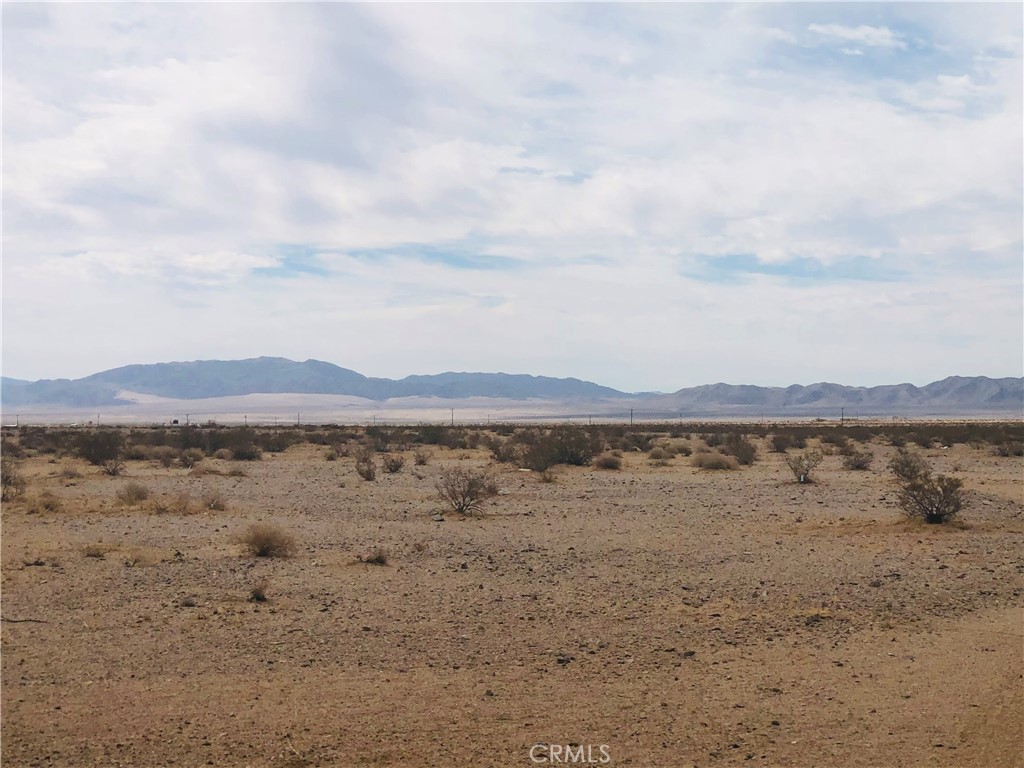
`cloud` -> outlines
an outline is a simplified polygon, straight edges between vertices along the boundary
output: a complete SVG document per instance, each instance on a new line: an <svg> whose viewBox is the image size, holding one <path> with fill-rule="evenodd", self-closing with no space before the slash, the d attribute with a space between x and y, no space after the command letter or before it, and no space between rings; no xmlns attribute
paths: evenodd
<svg viewBox="0 0 1024 768"><path fill-rule="evenodd" d="M824 37L874 48L891 48L904 50L908 47L902 35L895 33L887 27L879 27L864 25L853 27L836 24L824 24L812 23L806 28L811 32Z"/></svg>
<svg viewBox="0 0 1024 768"><path fill-rule="evenodd" d="M879 361L876 382L949 373L1019 370L1020 327L992 334L993 308L1020 316L1018 283L1022 201L1020 9L880 6L871 12L852 6L748 5L617 6L585 5L412 6L272 5L4 6L4 368L14 376L76 375L132 361L268 354L325 358L383 376L455 368L493 368L589 377L626 388L669 388L710 380L823 379L870 383L815 330L803 333L813 354L782 341L797 327L819 328L822 310L849 353ZM958 319L976 346L946 350L930 329L950 299L967 308ZM126 339L117 345L66 338L62 312L76 312ZM843 329L842 312L871 312L870 334ZM917 352L884 330L895 322L923 341ZM880 286L850 275L887 277Z"/></svg>

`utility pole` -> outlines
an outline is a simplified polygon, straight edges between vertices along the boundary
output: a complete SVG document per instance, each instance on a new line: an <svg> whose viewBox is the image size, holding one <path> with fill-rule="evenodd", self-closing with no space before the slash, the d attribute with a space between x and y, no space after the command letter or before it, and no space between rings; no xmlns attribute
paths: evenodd
<svg viewBox="0 0 1024 768"><path fill-rule="evenodd" d="M842 426L844 424L845 416L845 409L843 406L841 409L841 420L840 422Z"/></svg>
<svg viewBox="0 0 1024 768"><path fill-rule="evenodd" d="M451 409L451 426L454 427L454 409Z"/></svg>
<svg viewBox="0 0 1024 768"><path fill-rule="evenodd" d="M632 428L633 424L633 408L631 408L630 411L630 425Z"/></svg>
<svg viewBox="0 0 1024 768"><path fill-rule="evenodd" d="M296 425L298 426L300 423L300 413L297 413Z"/></svg>

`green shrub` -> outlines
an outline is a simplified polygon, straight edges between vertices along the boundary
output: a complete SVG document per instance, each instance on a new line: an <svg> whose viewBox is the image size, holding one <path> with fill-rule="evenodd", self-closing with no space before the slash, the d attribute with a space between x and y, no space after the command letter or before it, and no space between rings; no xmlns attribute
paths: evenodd
<svg viewBox="0 0 1024 768"><path fill-rule="evenodd" d="M933 475L931 469L921 457L902 450L890 461L889 468L897 484L897 502L900 507L909 517L922 518L928 524L942 524L950 521L961 511L965 502L962 490L962 481L956 478L944 475Z"/></svg>

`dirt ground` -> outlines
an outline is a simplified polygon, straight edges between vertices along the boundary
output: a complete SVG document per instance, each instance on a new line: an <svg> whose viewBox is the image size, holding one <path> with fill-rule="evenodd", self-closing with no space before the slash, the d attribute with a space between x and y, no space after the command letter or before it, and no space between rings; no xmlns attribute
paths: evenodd
<svg viewBox="0 0 1024 768"><path fill-rule="evenodd" d="M560 466L554 483L503 464L492 467L502 490L477 518L444 513L433 485L443 466L488 466L487 451L432 448L430 462L365 482L356 475L351 457L327 462L325 448L303 444L255 462L203 461L198 471L130 461L125 477L109 477L78 459L29 458L20 467L30 482L25 496L2 507L2 763L7 766L530 766L565 752L614 766L1024 766L1024 482L1022 461L963 445L924 453L937 470L961 476L972 498L960 525L928 526L900 514L884 466L891 448L877 445L874 470L844 471L839 455L825 458L812 485L797 485L780 457L762 445L756 464L734 471L699 471L681 456L658 468L642 453L626 453L622 471ZM256 521L279 524L301 543L294 557L250 558L237 539ZM216 491L228 502L226 510L156 511L157 503L187 492L195 502ZM117 502L114 493L135 480L154 494L134 508ZM389 554L383 567L357 559L378 546ZM265 581L267 602L251 602L251 588Z"/></svg>

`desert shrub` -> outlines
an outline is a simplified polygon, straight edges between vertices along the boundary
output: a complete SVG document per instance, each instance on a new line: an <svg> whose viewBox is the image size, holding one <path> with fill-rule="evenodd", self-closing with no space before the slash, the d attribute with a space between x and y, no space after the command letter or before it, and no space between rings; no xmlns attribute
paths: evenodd
<svg viewBox="0 0 1024 768"><path fill-rule="evenodd" d="M96 430L81 433L78 437L76 444L76 448L79 455L93 465L102 466L112 461L124 460L125 441L123 434L116 430Z"/></svg>
<svg viewBox="0 0 1024 768"><path fill-rule="evenodd" d="M151 458L159 463L163 467L168 468L172 466L180 454L177 450L169 446L156 446L151 453Z"/></svg>
<svg viewBox="0 0 1024 768"><path fill-rule="evenodd" d="M786 463L793 473L798 483L805 484L813 482L811 478L811 472L822 461L823 457L822 452L812 450L787 455L786 459Z"/></svg>
<svg viewBox="0 0 1024 768"><path fill-rule="evenodd" d="M240 478L248 477L248 474L243 470L239 468L231 468L226 474L227 477Z"/></svg>
<svg viewBox="0 0 1024 768"><path fill-rule="evenodd" d="M49 491L45 491L33 502L31 511L38 514L43 512L54 513L59 512L63 506L61 501L56 495Z"/></svg>
<svg viewBox="0 0 1024 768"><path fill-rule="evenodd" d="M422 450L418 450L414 452L414 462L416 466L423 466L427 465L429 461L430 455L427 451Z"/></svg>
<svg viewBox="0 0 1024 768"><path fill-rule="evenodd" d="M610 454L603 454L594 461L594 466L599 469L610 470L619 470L622 466L622 458Z"/></svg>
<svg viewBox="0 0 1024 768"><path fill-rule="evenodd" d="M203 507L208 510L215 511L225 511L228 505L225 496L221 493L217 491L210 491L203 495L202 500Z"/></svg>
<svg viewBox="0 0 1024 768"><path fill-rule="evenodd" d="M484 500L499 493L496 483L486 472L457 467L443 469L435 485L442 500L448 503L454 511L464 515L480 511Z"/></svg>
<svg viewBox="0 0 1024 768"><path fill-rule="evenodd" d="M771 436L770 444L772 451L778 453L785 453L789 448L793 446L793 440L791 435L787 433L777 433Z"/></svg>
<svg viewBox="0 0 1024 768"><path fill-rule="evenodd" d="M994 455L1002 457L1017 457L1024 456L1024 443L1016 442L1015 443L1007 442L996 446L994 449Z"/></svg>
<svg viewBox="0 0 1024 768"><path fill-rule="evenodd" d="M664 461L671 458L672 454L664 448L659 446L651 449L649 453L649 458L653 461Z"/></svg>
<svg viewBox="0 0 1024 768"><path fill-rule="evenodd" d="M232 450L225 448L220 448L213 452L213 457L219 460L231 460L233 456Z"/></svg>
<svg viewBox="0 0 1024 768"><path fill-rule="evenodd" d="M373 451L367 447L363 447L356 452L355 468L360 477L367 481L372 481L376 478L377 466Z"/></svg>
<svg viewBox="0 0 1024 768"><path fill-rule="evenodd" d="M405 465L405 458L401 455L395 454L393 455L389 455L382 458L382 465L385 471L390 474L394 474L400 472Z"/></svg>
<svg viewBox="0 0 1024 768"><path fill-rule="evenodd" d="M337 450L333 449L329 449L325 455L325 460L329 462L335 462L339 457Z"/></svg>
<svg viewBox="0 0 1024 768"><path fill-rule="evenodd" d="M106 548L101 545L94 544L92 545L88 545L83 548L83 555L88 558L105 559Z"/></svg>
<svg viewBox="0 0 1024 768"><path fill-rule="evenodd" d="M960 512L964 504L961 480L945 475L933 475L931 469L921 457L906 451L901 451L890 461L889 468L897 483L897 503L908 516L921 519L930 524L939 524L948 522Z"/></svg>
<svg viewBox="0 0 1024 768"><path fill-rule="evenodd" d="M118 502L127 506L134 506L149 498L150 492L147 487L135 481L128 483L117 491L115 495Z"/></svg>
<svg viewBox="0 0 1024 768"><path fill-rule="evenodd" d="M921 476L930 472L929 466L919 454L901 448L891 459L888 466L889 470L899 482L906 483L912 482Z"/></svg>
<svg viewBox="0 0 1024 768"><path fill-rule="evenodd" d="M174 514L187 515L193 513L193 501L191 496L186 493L181 493L169 499L165 498L157 499L153 504L153 509L156 514Z"/></svg>
<svg viewBox="0 0 1024 768"><path fill-rule="evenodd" d="M18 469L16 463L5 455L0 460L0 500L5 501L11 501L19 497L24 493L28 483Z"/></svg>
<svg viewBox="0 0 1024 768"><path fill-rule="evenodd" d="M69 480L81 478L81 474L74 466L66 465L61 468L56 475L62 479Z"/></svg>
<svg viewBox="0 0 1024 768"><path fill-rule="evenodd" d="M868 449L858 450L855 449L846 455L843 464L846 469L851 470L868 470L874 458L874 453Z"/></svg>
<svg viewBox="0 0 1024 768"><path fill-rule="evenodd" d="M148 460L153 457L153 451L149 445L141 444L132 444L125 448L123 456L126 460L135 461L143 461Z"/></svg>
<svg viewBox="0 0 1024 768"><path fill-rule="evenodd" d="M238 461L259 461L262 457L262 449L258 446L254 444L242 444L230 449L232 459Z"/></svg>
<svg viewBox="0 0 1024 768"><path fill-rule="evenodd" d="M264 580L254 584L250 590L248 601L253 602L266 602L268 599L267 595L268 585L267 581Z"/></svg>
<svg viewBox="0 0 1024 768"><path fill-rule="evenodd" d="M745 466L749 466L755 461L757 454L756 446L749 440L741 434L731 434L725 442L724 447L726 453L735 457L738 463Z"/></svg>
<svg viewBox="0 0 1024 768"><path fill-rule="evenodd" d="M279 527L271 524L260 523L250 525L242 536L241 541L251 556L268 558L287 557L295 552L296 542L291 535Z"/></svg>
<svg viewBox="0 0 1024 768"><path fill-rule="evenodd" d="M906 446L907 441L905 436L901 434L892 434L889 438L890 445L894 446L892 447L902 448Z"/></svg>
<svg viewBox="0 0 1024 768"><path fill-rule="evenodd" d="M487 441L487 445L494 460L500 463L514 463L520 460L521 454L521 448L519 444L507 439L494 438Z"/></svg>
<svg viewBox="0 0 1024 768"><path fill-rule="evenodd" d="M357 556L358 561L368 564L382 566L386 565L388 561L388 554L383 548L377 547L368 552Z"/></svg>
<svg viewBox="0 0 1024 768"><path fill-rule="evenodd" d="M196 448L188 448L183 450L179 456L179 460L182 466L186 468L192 468L202 461L205 455L202 451Z"/></svg>
<svg viewBox="0 0 1024 768"><path fill-rule="evenodd" d="M732 470L737 468L737 463L734 457L715 452L707 451L695 453L691 460L692 466L702 469L709 470Z"/></svg>
<svg viewBox="0 0 1024 768"><path fill-rule="evenodd" d="M125 462L120 458L106 460L102 465L102 471L106 474L112 476L118 476L123 474L125 469Z"/></svg>
<svg viewBox="0 0 1024 768"><path fill-rule="evenodd" d="M688 457L692 455L693 451L691 447L687 442L683 444L677 445L675 449L677 454L684 457Z"/></svg>
<svg viewBox="0 0 1024 768"><path fill-rule="evenodd" d="M601 441L583 428L571 425L562 425L552 429L546 434L538 438L522 452L520 463L523 467L536 471L544 471L557 464L586 466L601 448Z"/></svg>

